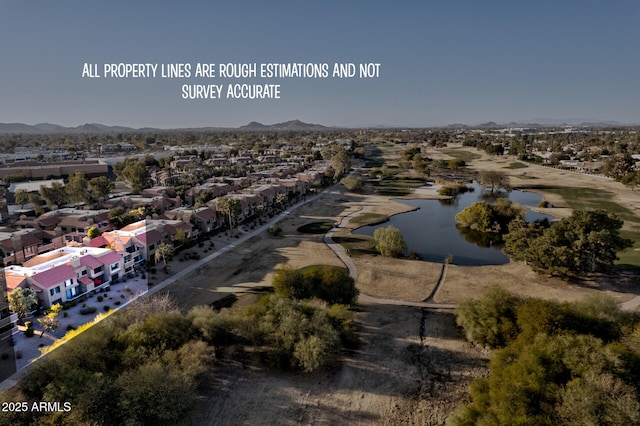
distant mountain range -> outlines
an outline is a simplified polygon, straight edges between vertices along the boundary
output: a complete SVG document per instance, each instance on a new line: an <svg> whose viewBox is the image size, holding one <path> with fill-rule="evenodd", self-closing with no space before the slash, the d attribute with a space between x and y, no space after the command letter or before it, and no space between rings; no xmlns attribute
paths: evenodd
<svg viewBox="0 0 640 426"><path fill-rule="evenodd" d="M536 118L538 119L526 120L518 122L498 123L491 121L472 125L456 124L449 125L448 127L459 128L459 127L478 128L503 128L526 127L534 128L545 127L562 127L566 126L587 127L608 127L629 126L633 126L638 124L619 123L621 122L610 120L578 119L554 119Z"/></svg>
<svg viewBox="0 0 640 426"><path fill-rule="evenodd" d="M68 127L47 123L42 123L31 125L20 123L0 123L0 135L5 134L84 134L148 132L179 131L205 131L228 130L253 131L270 131L277 130L281 131L324 130L338 129L340 127L331 127L318 124L306 123L299 120L292 120L285 122L267 125L257 122L251 122L246 125L234 128L224 127L208 127L164 129L146 127L142 128L135 128L120 126L109 126L97 123L89 123L74 127ZM470 125L466 124L451 124L447 126L423 126L427 127L471 128L536 127L581 126L592 127L636 126L639 124L626 124L614 121L575 119L560 120L556 119L536 119L519 122L497 123L492 121ZM386 128L409 127L413 126L378 126L374 128ZM373 126L361 126L371 128Z"/></svg>
<svg viewBox="0 0 640 426"><path fill-rule="evenodd" d="M57 134L110 133L151 132L172 130L177 131L202 131L225 130L244 130L248 131L271 130L325 130L333 128L318 124L306 123L299 120L293 120L285 122L267 125L256 122L252 122L246 125L235 128L211 127L171 129L145 128L135 128L119 126L109 126L97 123L89 123L74 127L67 127L59 125L47 123L42 123L31 125L20 123L0 123L0 134Z"/></svg>

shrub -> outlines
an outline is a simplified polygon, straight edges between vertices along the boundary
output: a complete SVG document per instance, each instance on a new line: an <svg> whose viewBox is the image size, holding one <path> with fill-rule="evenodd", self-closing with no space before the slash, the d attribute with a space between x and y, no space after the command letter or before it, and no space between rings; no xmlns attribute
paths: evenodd
<svg viewBox="0 0 640 426"><path fill-rule="evenodd" d="M460 194L468 192L474 191L474 188L461 184L456 184L452 185L446 185L441 187L438 191L439 195L455 197Z"/></svg>
<svg viewBox="0 0 640 426"><path fill-rule="evenodd" d="M280 236L282 233L282 227L278 224L273 224L275 225L271 225L268 229L269 234L273 236Z"/></svg>
<svg viewBox="0 0 640 426"><path fill-rule="evenodd" d="M482 345L493 347L502 347L515 339L518 333L517 318L517 309L523 303L522 299L497 286L493 286L488 288L480 299L468 299L459 304L456 310L456 323L463 328L467 340Z"/></svg>
<svg viewBox="0 0 640 426"><path fill-rule="evenodd" d="M32 328L27 328L24 333L25 337L33 337L34 335L34 329Z"/></svg>
<svg viewBox="0 0 640 426"><path fill-rule="evenodd" d="M121 301L116 301L113 303L117 306L119 306L121 303Z"/></svg>
<svg viewBox="0 0 640 426"><path fill-rule="evenodd" d="M109 305L104 305L103 308L104 311L107 312L111 309Z"/></svg>
<svg viewBox="0 0 640 426"><path fill-rule="evenodd" d="M76 329L76 327L74 325L70 324L66 327L67 332L68 331L71 331Z"/></svg>
<svg viewBox="0 0 640 426"><path fill-rule="evenodd" d="M64 311L66 312L63 312L63 317L66 318L68 317L68 312Z"/></svg>
<svg viewBox="0 0 640 426"><path fill-rule="evenodd" d="M95 306L90 306L83 308L79 311L82 315L86 315L94 313L98 310L97 309Z"/></svg>
<svg viewBox="0 0 640 426"><path fill-rule="evenodd" d="M99 295L97 298L97 300L98 302L102 302L104 298L103 296Z"/></svg>
<svg viewBox="0 0 640 426"><path fill-rule="evenodd" d="M124 290L127 292L132 292L132 289L131 288L127 286Z"/></svg>

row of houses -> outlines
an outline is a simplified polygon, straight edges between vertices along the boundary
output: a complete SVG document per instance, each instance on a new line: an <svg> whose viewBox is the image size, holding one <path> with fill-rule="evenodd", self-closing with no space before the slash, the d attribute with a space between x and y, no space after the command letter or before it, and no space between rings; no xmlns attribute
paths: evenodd
<svg viewBox="0 0 640 426"><path fill-rule="evenodd" d="M44 253L37 254L24 261L19 265L9 265L4 268L7 292L19 287L28 287L34 289L38 295L40 303L45 309L56 303L72 301L88 293L109 285L116 279L121 279L136 272L144 261L153 261L157 247L163 243L173 244L176 236L182 234L186 238L192 238L192 226L180 220L157 219L135 222L120 229L108 231L97 237L91 239L86 236L79 242L67 239L64 246Z"/></svg>
<svg viewBox="0 0 640 426"><path fill-rule="evenodd" d="M139 196L127 196L109 200L114 206L154 205L162 206L161 213L115 230L108 220L109 210L58 209L35 218L22 216L15 223L15 229L0 229L0 255L5 266L6 291L10 292L19 286L36 290L41 307L47 308L56 303L68 302L100 289L135 272L143 262L153 262L157 248L162 243L177 245L202 233L206 234L224 226L225 219L218 210L217 199L226 195L240 200L241 212L234 220L240 221L260 213L269 213L272 209L281 208L295 197L307 194L315 184L322 182L326 173L326 164L286 178L260 176L231 179L203 184L190 194L194 198L203 190L211 191L214 198L198 208L185 206L171 187L149 189ZM15 329L15 315L5 309L7 315L2 315L0 333ZM102 235L90 239L86 234L91 227L97 227Z"/></svg>

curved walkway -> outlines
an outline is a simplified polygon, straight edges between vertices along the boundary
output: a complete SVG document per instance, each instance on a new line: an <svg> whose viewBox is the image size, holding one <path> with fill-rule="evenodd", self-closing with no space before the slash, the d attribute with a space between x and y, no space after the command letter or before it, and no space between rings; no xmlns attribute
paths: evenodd
<svg viewBox="0 0 640 426"><path fill-rule="evenodd" d="M324 236L324 241L345 265L349 269L349 274L356 282L358 277L358 270L355 264L351 258L346 252L343 246L333 241L333 236L337 231L338 228L344 228L343 222L362 210L360 209L343 217L338 226L327 232ZM446 304L427 302L416 302L400 300L379 298L360 293L358 299L359 302L366 303L390 305L440 309L455 309L456 304ZM444 270L436 287L429 298L433 297L443 280Z"/></svg>

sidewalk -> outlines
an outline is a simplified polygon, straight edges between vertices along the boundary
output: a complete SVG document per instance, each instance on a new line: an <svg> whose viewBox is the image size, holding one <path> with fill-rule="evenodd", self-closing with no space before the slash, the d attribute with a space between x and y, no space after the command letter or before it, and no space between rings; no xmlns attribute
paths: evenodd
<svg viewBox="0 0 640 426"><path fill-rule="evenodd" d="M93 321L97 315L104 312L105 304L112 309L123 308L138 297L152 295L162 290L193 272L203 265L240 245L251 238L263 232L267 231L270 226L279 222L293 211L306 204L315 201L326 191L334 187L328 187L321 193L308 197L268 220L264 225L260 225L251 230L249 225L241 225L234 229L234 234L241 235L237 238L220 235L213 238L215 246L213 252L190 264L185 266L178 272L166 278L159 283L154 283L149 289L148 282L151 274L148 274L146 279L142 279L140 275L127 281L111 285L109 294L99 293L87 299L84 303L88 306L95 306L98 311L89 315L80 314L83 303L59 313L58 319L60 324L59 328L52 333L46 333L41 337L42 328L35 318L31 320L34 325L35 333L33 337L28 338L23 334L24 326L14 337L15 342L14 351L16 358L17 372L7 379L0 383L0 392L7 390L14 386L26 371L28 366L39 359L41 355L40 347L48 346L63 337L66 333L69 325L76 327ZM187 251L201 251L196 245ZM102 302L97 301L98 294L104 297ZM68 317L64 318L64 312L68 312ZM156 269L161 269L162 265L157 265ZM117 301L121 301L119 305L115 305ZM205 248L210 246L205 242ZM127 287L131 290L126 292ZM175 258L172 263L176 262Z"/></svg>

